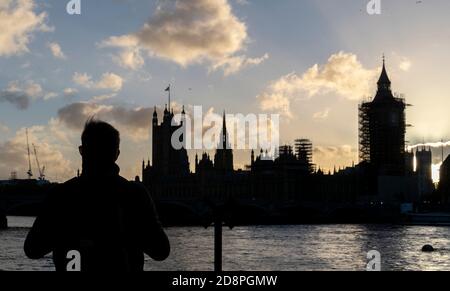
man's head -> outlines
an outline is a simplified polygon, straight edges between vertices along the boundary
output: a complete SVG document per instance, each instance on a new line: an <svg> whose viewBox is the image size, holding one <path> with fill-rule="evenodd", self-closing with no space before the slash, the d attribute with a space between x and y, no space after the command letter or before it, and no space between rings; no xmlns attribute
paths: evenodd
<svg viewBox="0 0 450 291"><path fill-rule="evenodd" d="M85 165L89 164L92 165L94 164L99 166L112 164L116 161L120 153L119 146L120 148L120 134L114 127L107 123L99 120L90 119L86 122L82 136L82 145L78 148L83 158L83 164Z"/></svg>

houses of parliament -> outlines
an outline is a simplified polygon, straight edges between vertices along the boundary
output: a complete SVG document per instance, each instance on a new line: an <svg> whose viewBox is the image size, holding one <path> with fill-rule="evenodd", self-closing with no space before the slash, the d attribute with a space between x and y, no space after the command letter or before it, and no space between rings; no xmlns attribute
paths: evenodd
<svg viewBox="0 0 450 291"><path fill-rule="evenodd" d="M219 144L213 158L207 152L195 157L195 173L191 172L187 149L175 150L171 144L172 134L183 126L183 118L179 125L171 125L174 114L170 107L166 107L162 117L158 116L155 108L152 127L152 162L142 162L142 181L147 187L157 202L177 201L197 206L206 201L210 203L231 203L252 206L253 212L245 210L247 216L264 208L266 214L286 216L302 221L308 218L329 215L348 215L355 217L364 213L375 217L382 207L385 214L390 208L397 209L400 204L409 203L419 203L435 191L431 173L432 159L431 149L423 147L413 151L407 151L405 139L407 127L405 112L408 106L403 98L394 95L384 60L375 96L371 101L363 102L359 107L359 144L360 164L326 173L313 164L314 145L307 139L298 139L291 145L280 146L275 158L268 158L264 149L252 150L247 168L243 170L235 170L233 164L233 151L229 142L225 113ZM182 116L186 114L183 107Z"/></svg>

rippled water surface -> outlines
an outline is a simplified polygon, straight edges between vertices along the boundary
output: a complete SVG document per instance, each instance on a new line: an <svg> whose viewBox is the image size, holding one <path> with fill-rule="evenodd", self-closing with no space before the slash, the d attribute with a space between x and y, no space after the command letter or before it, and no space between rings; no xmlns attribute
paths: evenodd
<svg viewBox="0 0 450 291"><path fill-rule="evenodd" d="M370 250L378 250L382 256L382 270L450 270L450 227L434 227L375 225L303 225L301 226L279 226L239 227L232 230L224 229L224 270L232 271L239 270L257 271L331 270L364 270L366 265L366 253ZM149 259L146 262L146 270L189 270L207 271L213 269L213 229L193 228L171 228L167 230L172 246L172 254L166 262L156 263ZM11 229L0 232L0 270L54 270L51 258L36 261L32 261L26 258L22 249L24 239L33 221L32 218L9 217ZM434 253L422 253L421 249L424 244L431 244L439 250Z"/></svg>

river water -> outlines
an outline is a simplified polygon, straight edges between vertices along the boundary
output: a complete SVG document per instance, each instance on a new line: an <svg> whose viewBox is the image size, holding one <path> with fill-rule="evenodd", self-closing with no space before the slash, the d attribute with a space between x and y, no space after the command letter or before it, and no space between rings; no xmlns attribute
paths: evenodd
<svg viewBox="0 0 450 291"><path fill-rule="evenodd" d="M443 270L450 271L450 227L396 226L392 225L303 225L299 226L280 226L238 227L232 230L224 229L224 271L290 271L313 270L365 270L367 262L366 255L369 250L378 250L381 254L382 270ZM172 253L167 261L160 263L154 262L150 259L146 260L145 270L178 271L213 271L213 228L186 227L184 228L168 228L167 232L172 246ZM25 236L33 222L33 218L9 217L10 230L0 231L0 270L54 270L51 257L36 262L26 258L22 249ZM421 249L424 244L431 244L439 250L433 253L422 253Z"/></svg>

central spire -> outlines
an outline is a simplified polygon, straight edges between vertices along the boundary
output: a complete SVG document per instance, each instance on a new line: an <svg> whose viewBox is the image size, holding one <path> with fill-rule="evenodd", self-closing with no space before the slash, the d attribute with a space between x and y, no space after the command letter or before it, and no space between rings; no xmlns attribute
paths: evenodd
<svg viewBox="0 0 450 291"><path fill-rule="evenodd" d="M377 83L378 87L378 90L376 95L375 100L379 100L387 98L392 98L394 97L391 90L391 82L387 73L385 56L383 54L383 62L382 71L379 79Z"/></svg>
<svg viewBox="0 0 450 291"><path fill-rule="evenodd" d="M382 72L378 82L379 89L381 86L385 88L386 88L387 85L389 88L390 89L391 82L388 76L386 69L385 57L383 54L383 63Z"/></svg>
<svg viewBox="0 0 450 291"><path fill-rule="evenodd" d="M223 129L225 133L226 131L226 113L224 110L223 115Z"/></svg>
<svg viewBox="0 0 450 291"><path fill-rule="evenodd" d="M224 149L229 149L231 148L229 144L228 137L228 135L226 123L226 113L224 110L223 117L223 125L222 130L220 144L221 142L221 148Z"/></svg>
<svg viewBox="0 0 450 291"><path fill-rule="evenodd" d="M222 138L222 143L223 149L227 149L227 142L228 144L227 136L226 119L226 113L224 110L223 115L223 121Z"/></svg>

